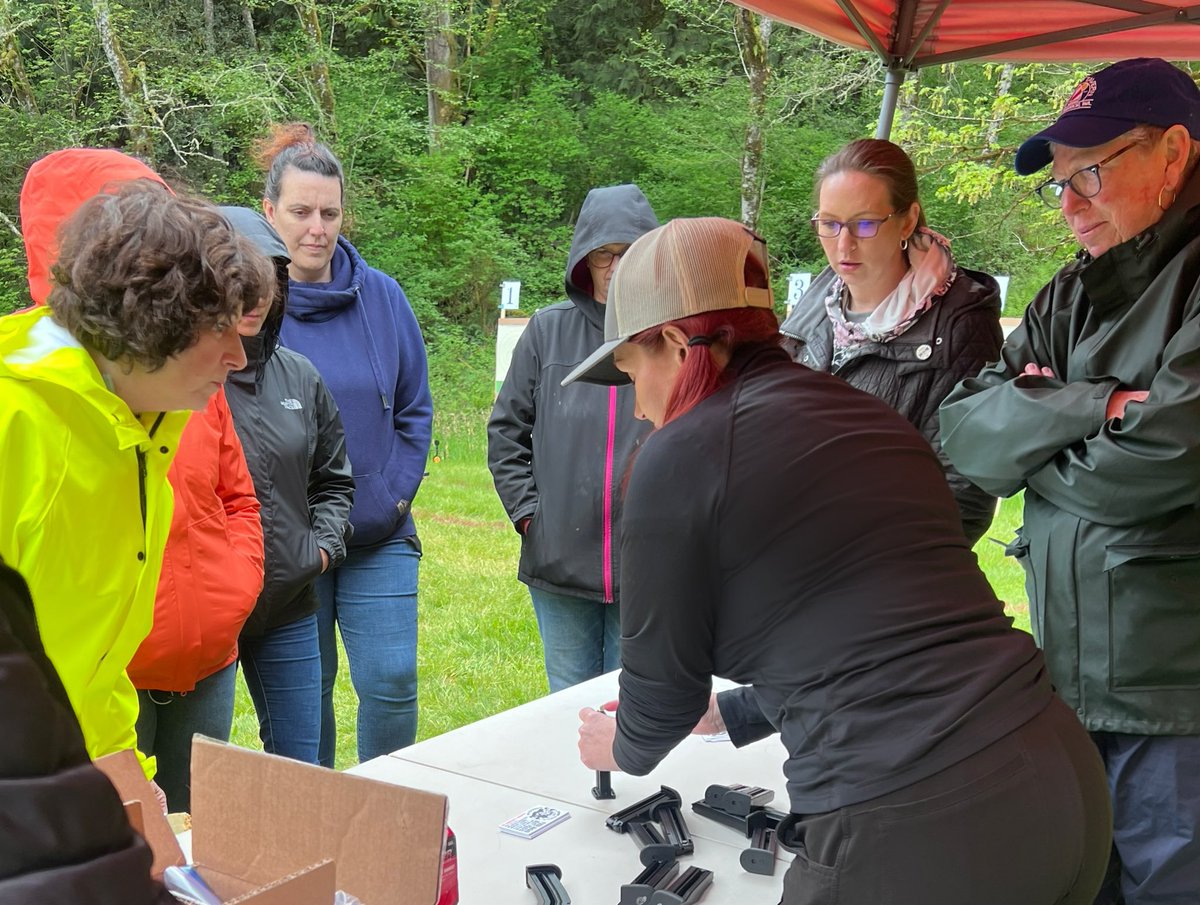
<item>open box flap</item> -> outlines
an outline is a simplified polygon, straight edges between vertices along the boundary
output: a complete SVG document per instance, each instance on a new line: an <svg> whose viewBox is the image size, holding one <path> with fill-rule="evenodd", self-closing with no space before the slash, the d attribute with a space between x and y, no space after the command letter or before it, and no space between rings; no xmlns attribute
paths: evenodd
<svg viewBox="0 0 1200 905"><path fill-rule="evenodd" d="M127 813L131 812L130 803L139 802L141 826L135 826L142 834L150 846L154 856L151 874L160 879L167 866L185 864L185 857L133 750L127 749L95 759L95 766L107 775L125 804Z"/></svg>
<svg viewBox="0 0 1200 905"><path fill-rule="evenodd" d="M193 823L192 842L194 860L251 881L268 882L287 872L298 871L325 858L335 859L338 887L369 905L429 905L437 900L447 803L446 796L398 786L232 746L198 736L193 741L191 802Z"/></svg>

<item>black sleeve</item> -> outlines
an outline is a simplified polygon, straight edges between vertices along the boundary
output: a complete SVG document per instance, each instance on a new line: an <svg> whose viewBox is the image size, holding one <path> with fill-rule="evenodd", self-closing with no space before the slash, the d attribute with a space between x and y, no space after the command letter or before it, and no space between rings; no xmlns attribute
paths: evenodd
<svg viewBox="0 0 1200 905"><path fill-rule="evenodd" d="M507 375L498 394L488 425L488 464L498 496L514 526L526 517L532 517L537 507L538 495L533 473L533 433L536 416L536 395L540 375L539 320L535 315L515 346Z"/></svg>
<svg viewBox="0 0 1200 905"><path fill-rule="evenodd" d="M338 409L323 380L317 374L315 399L317 439L308 482L309 505L316 543L329 554L331 570L345 559L347 542L352 531L349 519L355 489L351 464L347 456L344 430Z"/></svg>
<svg viewBox="0 0 1200 905"><path fill-rule="evenodd" d="M88 760L81 732L62 685L42 648L27 587L16 573L0 563L0 715L4 729L0 741L0 902L35 902L41 905L167 905L175 900L149 875L153 856L144 840L131 828L118 795L107 778Z"/></svg>
<svg viewBox="0 0 1200 905"><path fill-rule="evenodd" d="M770 736L778 731L763 714L756 692L749 686L742 686L718 693L718 707L731 742L738 748Z"/></svg>
<svg viewBox="0 0 1200 905"><path fill-rule="evenodd" d="M937 455L960 512L964 533L972 546L981 538L990 525L996 510L997 498L973 483L958 471L942 448L939 409L942 402L963 379L976 375L985 367L999 360L1003 343L1003 335L997 316L998 309L976 307L955 316L946 333L948 367L937 371L924 404L922 421L917 426Z"/></svg>
<svg viewBox="0 0 1200 905"><path fill-rule="evenodd" d="M676 424L651 436L640 453L629 482L622 525L622 623L620 694L614 756L621 770L638 776L648 773L688 734L706 711L711 696L715 610L721 591L715 540L719 533L717 510L719 472L714 451L692 437L677 440Z"/></svg>

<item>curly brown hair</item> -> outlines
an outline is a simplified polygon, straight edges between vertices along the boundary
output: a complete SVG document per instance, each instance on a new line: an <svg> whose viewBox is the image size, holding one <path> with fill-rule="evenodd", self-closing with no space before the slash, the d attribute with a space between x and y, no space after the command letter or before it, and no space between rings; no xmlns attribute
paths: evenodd
<svg viewBox="0 0 1200 905"><path fill-rule="evenodd" d="M136 180L86 201L60 230L58 261L51 269L53 287L47 301L55 319L87 349L112 361L139 365L152 372L196 342L202 330L231 325L260 299L275 295L275 266L249 242L238 235L214 206L201 200L174 195L162 185L148 180Z"/></svg>

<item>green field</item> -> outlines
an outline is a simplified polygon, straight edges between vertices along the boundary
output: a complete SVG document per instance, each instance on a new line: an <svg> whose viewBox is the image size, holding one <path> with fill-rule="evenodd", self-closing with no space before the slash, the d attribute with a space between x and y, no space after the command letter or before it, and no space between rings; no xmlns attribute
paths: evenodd
<svg viewBox="0 0 1200 905"><path fill-rule="evenodd" d="M486 465L485 415L472 418L459 417L438 423L435 435L441 462L431 462L415 509L424 551L420 582L419 698L420 702L419 738L428 738L548 693L535 621L524 586L515 577L520 543L496 497ZM1028 630L1028 611L1020 566L1003 556L1002 546L984 537L976 549L985 572L1019 626ZM357 762L354 738L354 694L344 665L334 694L339 730L336 766L343 769ZM248 747L260 747L253 708L240 680L233 741ZM988 535L1002 541L1010 540L1020 519L1020 500L1006 500Z"/></svg>

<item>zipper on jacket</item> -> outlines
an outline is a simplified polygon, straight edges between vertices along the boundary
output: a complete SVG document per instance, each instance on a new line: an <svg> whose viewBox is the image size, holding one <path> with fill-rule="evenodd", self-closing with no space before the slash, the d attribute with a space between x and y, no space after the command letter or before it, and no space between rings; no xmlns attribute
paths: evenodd
<svg viewBox="0 0 1200 905"><path fill-rule="evenodd" d="M613 471L617 406L617 386L609 386L609 406L605 464L605 474L603 504L603 587L605 603L612 603L614 598L612 551L612 541Z"/></svg>
<svg viewBox="0 0 1200 905"><path fill-rule="evenodd" d="M144 539L147 526L147 513L146 480L147 472L146 455L140 445L135 450L137 459L139 488L140 508ZM148 435L152 438L165 417L165 413L160 412L148 431Z"/></svg>
<svg viewBox="0 0 1200 905"><path fill-rule="evenodd" d="M147 510L146 487L145 481L147 473L146 456L140 446L136 450L138 469L139 492L141 517L144 536L147 526Z"/></svg>

